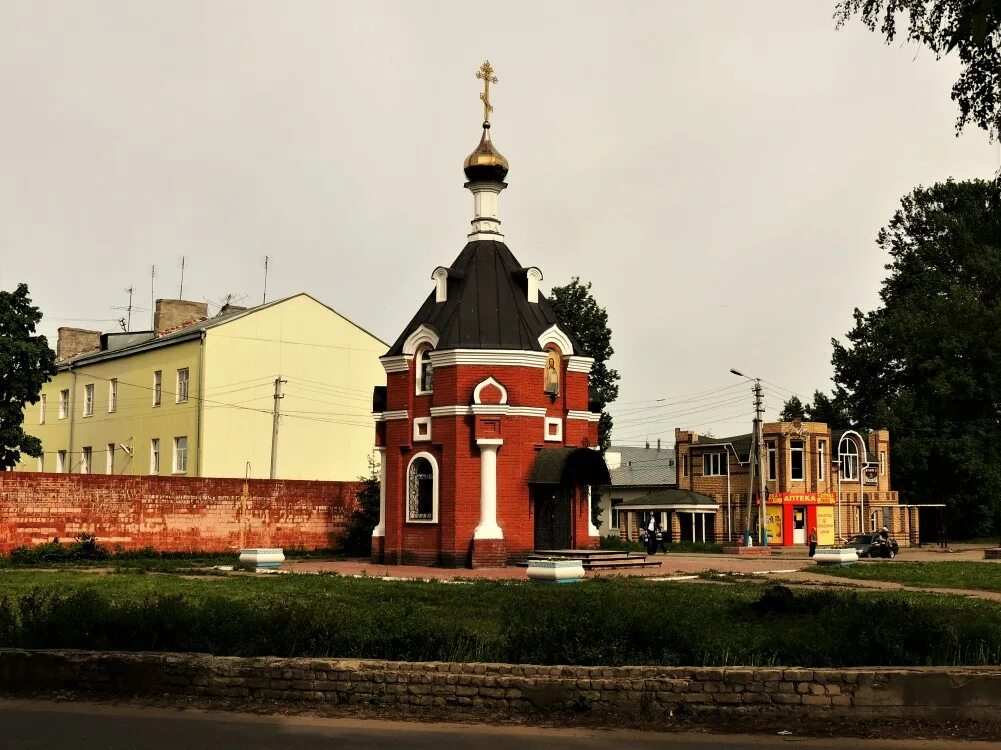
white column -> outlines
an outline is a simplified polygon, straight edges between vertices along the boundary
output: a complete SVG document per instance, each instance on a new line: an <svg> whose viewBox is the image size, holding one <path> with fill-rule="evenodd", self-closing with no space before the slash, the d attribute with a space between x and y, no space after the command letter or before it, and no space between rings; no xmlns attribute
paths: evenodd
<svg viewBox="0 0 1001 750"><path fill-rule="evenodd" d="M600 529L593 524L592 501L592 488L588 485L587 492L587 507L588 529L588 537L600 537ZM609 507L611 507L611 500L609 497Z"/></svg>
<svg viewBox="0 0 1001 750"><path fill-rule="evenodd" d="M493 438L489 439L477 439L477 444L480 449L481 462L480 497L480 521L474 532L474 539L503 539L503 533L496 520L497 487L496 468L497 451L503 443L502 439Z"/></svg>
<svg viewBox="0 0 1001 750"><path fill-rule="evenodd" d="M380 468L380 489L379 520L378 524L374 529L372 533L372 537L385 537L386 495L386 447L377 447L376 450L379 454Z"/></svg>

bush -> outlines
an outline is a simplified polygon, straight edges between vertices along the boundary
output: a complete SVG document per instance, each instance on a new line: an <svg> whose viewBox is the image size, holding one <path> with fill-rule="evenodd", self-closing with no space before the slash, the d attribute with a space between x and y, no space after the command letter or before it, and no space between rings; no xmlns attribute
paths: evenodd
<svg viewBox="0 0 1001 750"><path fill-rule="evenodd" d="M369 475L359 479L364 485L356 496L358 502L348 519L340 541L344 552L349 555L366 557L371 554L372 533L379 521L380 501L380 485L379 474L374 460L370 459Z"/></svg>
<svg viewBox="0 0 1001 750"><path fill-rule="evenodd" d="M524 583L481 581L460 585L319 576L279 576L206 579L127 575L99 577L68 573L43 575L14 571L0 576L0 647L190 651L239 656L277 655L428 661L504 661L512 663L630 665L781 665L818 667L998 664L1001 653L1001 606L994 602L903 592L792 591L769 594L769 584L677 584L602 578L577 585L543 587Z"/></svg>
<svg viewBox="0 0 1001 750"><path fill-rule="evenodd" d="M51 542L31 547L20 546L11 551L11 562L16 565L35 565L51 563L60 563L76 561L99 561L109 559L110 554L107 548L97 542L93 535L81 534L71 544L65 545L61 544L58 538L54 538Z"/></svg>

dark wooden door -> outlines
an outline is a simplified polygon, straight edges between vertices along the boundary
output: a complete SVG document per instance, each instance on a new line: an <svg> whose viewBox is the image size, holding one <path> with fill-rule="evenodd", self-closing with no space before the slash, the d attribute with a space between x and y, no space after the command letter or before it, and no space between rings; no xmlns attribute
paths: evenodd
<svg viewBox="0 0 1001 750"><path fill-rule="evenodd" d="M534 490L534 547L538 550L570 549L572 545L572 529L571 492L559 487L542 487Z"/></svg>

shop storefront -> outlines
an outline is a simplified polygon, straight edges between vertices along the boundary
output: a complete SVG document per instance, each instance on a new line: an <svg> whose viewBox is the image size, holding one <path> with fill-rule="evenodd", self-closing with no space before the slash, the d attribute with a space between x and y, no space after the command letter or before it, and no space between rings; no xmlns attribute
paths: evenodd
<svg viewBox="0 0 1001 750"><path fill-rule="evenodd" d="M821 493L773 493L768 496L766 508L766 523L770 545L781 546L808 545L810 529L817 529L818 545L833 545L835 541L835 510L836 498L833 493L819 492Z"/></svg>

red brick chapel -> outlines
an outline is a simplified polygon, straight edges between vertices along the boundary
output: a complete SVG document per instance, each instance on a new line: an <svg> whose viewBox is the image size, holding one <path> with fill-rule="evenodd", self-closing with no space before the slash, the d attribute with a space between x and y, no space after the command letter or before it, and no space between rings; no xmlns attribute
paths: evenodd
<svg viewBox="0 0 1001 750"><path fill-rule="evenodd" d="M609 483L608 471L596 447L599 414L589 400L588 376L593 362L559 322L539 286L543 276L538 267L521 265L505 243L498 212L499 195L507 186L508 161L493 146L490 134L490 84L497 82L487 61L476 74L483 82L483 134L476 149L464 162L465 186L473 195L474 216L467 243L451 265L432 270L433 289L382 360L388 384L375 390L376 445L381 455L380 522L373 532L372 560L385 563L481 567L498 566L534 550L596 547L598 533L591 523L589 486Z"/></svg>

